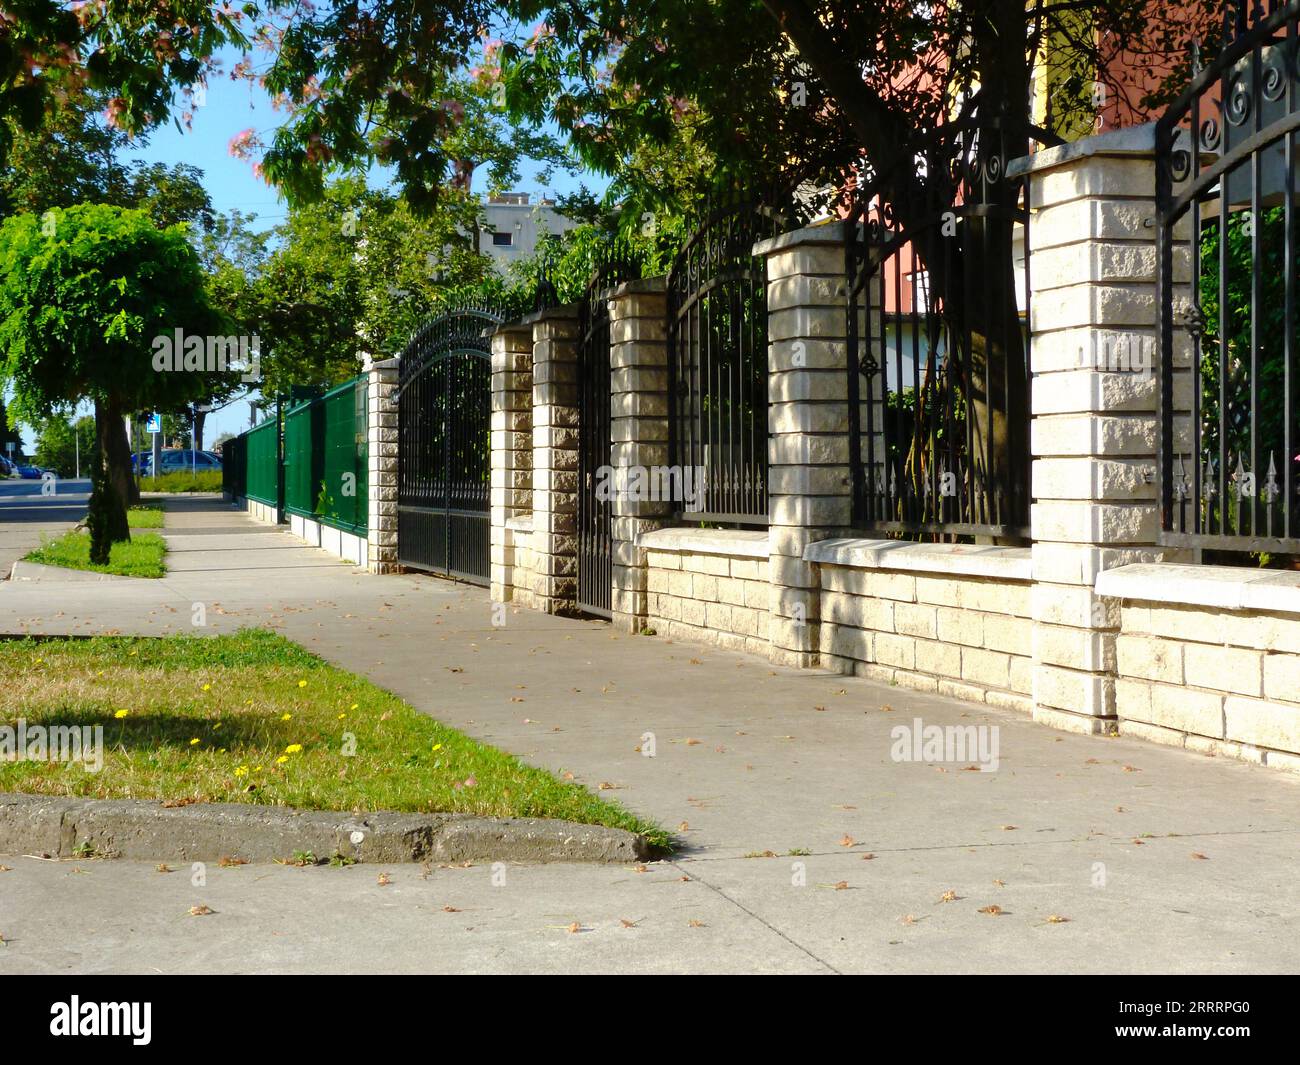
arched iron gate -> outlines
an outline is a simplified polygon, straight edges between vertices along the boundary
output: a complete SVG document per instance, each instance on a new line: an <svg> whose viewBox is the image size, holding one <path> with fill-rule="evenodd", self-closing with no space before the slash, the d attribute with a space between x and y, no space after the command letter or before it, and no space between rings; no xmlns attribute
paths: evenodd
<svg viewBox="0 0 1300 1065"><path fill-rule="evenodd" d="M1296 165L1300 134L1300 2L1268 8L1227 5L1223 48L1156 125L1156 187L1158 266L1161 543L1216 551L1300 553L1300 247ZM1149 371L1149 358L1135 368Z"/></svg>
<svg viewBox="0 0 1300 1065"><path fill-rule="evenodd" d="M442 315L424 326L401 355L398 400L398 562L403 565L486 585L490 571L490 443L491 381L490 346L484 332L503 322L500 313L486 308L463 308Z"/></svg>
<svg viewBox="0 0 1300 1065"><path fill-rule="evenodd" d="M611 342L608 294L614 286L639 274L628 256L617 248L611 248L594 269L579 306L578 397L579 454L577 516L577 604L582 611L604 617L612 616L612 489L616 484L612 467L611 380Z"/></svg>

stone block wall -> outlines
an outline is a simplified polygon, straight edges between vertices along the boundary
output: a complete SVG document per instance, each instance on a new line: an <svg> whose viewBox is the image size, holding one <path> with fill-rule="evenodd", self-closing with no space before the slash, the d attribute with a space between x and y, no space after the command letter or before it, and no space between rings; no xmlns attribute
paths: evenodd
<svg viewBox="0 0 1300 1065"><path fill-rule="evenodd" d="M954 554L955 545L915 545L897 541L837 540L814 544L805 555L819 572L819 658L821 667L915 689L1025 712L1031 709L1033 662L1030 651L1032 630L1028 549L971 546Z"/></svg>
<svg viewBox="0 0 1300 1065"><path fill-rule="evenodd" d="M770 591L767 536L761 532L668 528L643 535L638 542L647 559L646 579L648 600L646 624L659 635L767 656L769 647L769 613Z"/></svg>
<svg viewBox="0 0 1300 1065"><path fill-rule="evenodd" d="M1116 644L1116 703L1120 733L1195 750L1300 771L1300 573L1211 566L1146 565L1114 570L1097 583L1120 614Z"/></svg>

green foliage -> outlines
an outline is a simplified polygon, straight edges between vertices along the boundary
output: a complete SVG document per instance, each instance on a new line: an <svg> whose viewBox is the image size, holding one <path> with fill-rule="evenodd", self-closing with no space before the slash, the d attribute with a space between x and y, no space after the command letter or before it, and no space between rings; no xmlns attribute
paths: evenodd
<svg viewBox="0 0 1300 1065"><path fill-rule="evenodd" d="M99 448L93 418L84 415L74 423L65 415L57 413L43 420L38 427L35 463L41 467L55 469L63 479L73 477L78 467L83 471L90 470L98 460Z"/></svg>
<svg viewBox="0 0 1300 1065"><path fill-rule="evenodd" d="M1220 282L1220 232L1217 221L1203 228L1200 246L1199 301L1205 322L1201 346L1201 370L1202 452L1218 456L1222 441L1232 464L1239 455L1252 470L1250 417L1252 393L1250 358L1252 320L1256 328L1260 354L1257 377L1259 404L1255 412L1255 429L1265 468L1257 471L1262 481L1270 454L1274 456L1279 474L1287 468L1284 459L1285 374L1284 207L1266 208L1252 225L1248 211L1233 212L1228 219L1226 286ZM1263 288L1257 314L1252 317L1252 284L1257 271ZM1256 262L1252 230L1258 227L1259 257ZM1220 440L1220 413L1225 413L1226 439ZM1226 335L1226 363L1221 352L1220 337ZM1226 303L1226 331L1221 321ZM1227 402L1223 408L1221 390Z"/></svg>
<svg viewBox="0 0 1300 1065"><path fill-rule="evenodd" d="M6 5L4 30L0 37L0 167L4 164L15 126L32 133L85 85L107 96L107 109L117 127L135 134L167 120L178 96L203 78L215 54L224 46L247 44L240 26L245 12L203 0L175 0L163 6L130 0L103 0L80 10L54 0L25 0Z"/></svg>
<svg viewBox="0 0 1300 1065"><path fill-rule="evenodd" d="M0 379L13 384L13 412L18 418L35 423L53 413L56 408L88 398L117 403L123 411L170 406L209 394L224 382L218 373L158 372L152 367L152 339L179 330L201 336L221 334L225 323L206 299L200 263L181 226L159 229L144 212L101 205L81 205L40 218L29 214L16 215L0 223Z"/></svg>

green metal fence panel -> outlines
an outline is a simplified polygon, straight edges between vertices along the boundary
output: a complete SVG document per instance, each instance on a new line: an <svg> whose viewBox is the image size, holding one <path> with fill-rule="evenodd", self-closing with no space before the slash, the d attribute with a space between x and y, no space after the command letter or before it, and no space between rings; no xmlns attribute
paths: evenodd
<svg viewBox="0 0 1300 1065"><path fill-rule="evenodd" d="M368 379L359 377L326 394L318 403L322 420L323 457L322 488L316 507L320 519L335 527L362 535L367 532L368 512Z"/></svg>
<svg viewBox="0 0 1300 1065"><path fill-rule="evenodd" d="M310 517L314 516L316 497L319 487L318 465L314 460L317 453L313 423L315 419L315 403L307 400L285 412L284 461L285 511L291 514Z"/></svg>
<svg viewBox="0 0 1300 1065"><path fill-rule="evenodd" d="M279 448L279 428L277 419L271 418L244 434L246 445L246 483L247 497L269 506L280 507Z"/></svg>
<svg viewBox="0 0 1300 1065"><path fill-rule="evenodd" d="M367 420L368 381L360 376L290 410L285 416L285 510L291 514L306 517L343 530L363 535L367 532L368 502L367 468L368 464Z"/></svg>

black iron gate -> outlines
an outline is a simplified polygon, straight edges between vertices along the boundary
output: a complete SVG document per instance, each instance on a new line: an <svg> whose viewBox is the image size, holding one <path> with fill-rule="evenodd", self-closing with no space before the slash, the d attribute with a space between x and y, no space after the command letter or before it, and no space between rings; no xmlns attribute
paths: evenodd
<svg viewBox="0 0 1300 1065"><path fill-rule="evenodd" d="M504 320L496 311L482 308L464 308L444 314L424 326L401 355L398 401L398 563L486 585L490 571L490 448L491 372L489 343L483 332Z"/></svg>
<svg viewBox="0 0 1300 1065"><path fill-rule="evenodd" d="M1230 553L1215 561L1246 561L1245 553L1300 553L1300 194L1296 175L1300 135L1300 2L1283 5L1226 5L1222 52L1202 70L1156 125L1158 278L1161 543Z"/></svg>
<svg viewBox="0 0 1300 1065"><path fill-rule="evenodd" d="M612 616L612 499L618 483L612 464L611 401L611 343L608 292L615 286L637 274L629 259L620 249L612 249L594 269L579 307L580 339L578 357L578 423L579 431L577 523L577 604L582 611L604 617Z"/></svg>

